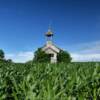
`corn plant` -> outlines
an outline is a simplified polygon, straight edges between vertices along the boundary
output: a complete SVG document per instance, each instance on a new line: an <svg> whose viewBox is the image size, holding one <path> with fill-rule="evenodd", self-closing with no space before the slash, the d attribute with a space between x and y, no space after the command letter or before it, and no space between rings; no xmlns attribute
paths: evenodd
<svg viewBox="0 0 100 100"><path fill-rule="evenodd" d="M100 98L100 64L99 62L75 63L71 63L67 65L63 63L56 64L38 63L23 64L19 64L4 62L0 62L0 100L99 100Z"/></svg>

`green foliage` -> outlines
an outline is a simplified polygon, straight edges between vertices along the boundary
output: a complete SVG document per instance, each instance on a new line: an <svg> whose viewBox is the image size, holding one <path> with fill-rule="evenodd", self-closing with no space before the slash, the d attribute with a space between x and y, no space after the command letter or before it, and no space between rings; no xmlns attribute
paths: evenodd
<svg viewBox="0 0 100 100"><path fill-rule="evenodd" d="M43 52L41 48L37 48L39 49L35 52L33 61L36 62L43 63L50 62L50 58L48 54L47 55L44 51Z"/></svg>
<svg viewBox="0 0 100 100"><path fill-rule="evenodd" d="M10 63L13 63L12 59L7 59L6 61Z"/></svg>
<svg viewBox="0 0 100 100"><path fill-rule="evenodd" d="M77 63L63 64L65 63L59 64L50 64L42 63L34 64L36 63L26 64L17 64L5 62L0 62L0 100L100 100L100 63Z"/></svg>
<svg viewBox="0 0 100 100"><path fill-rule="evenodd" d="M70 63L72 58L71 58L69 53L65 51L61 50L60 51L57 56L57 59L58 63L62 63L60 62L66 63Z"/></svg>
<svg viewBox="0 0 100 100"><path fill-rule="evenodd" d="M34 62L45 63L50 62L50 57L51 59L50 55L47 54L43 51L42 50L40 47L35 53L34 56L35 54L33 61ZM64 63L70 63L72 58L71 58L69 53L65 51L61 50L60 51L57 55L57 62L59 63L63 62Z"/></svg>
<svg viewBox="0 0 100 100"><path fill-rule="evenodd" d="M0 49L0 59L4 59L5 56L4 51Z"/></svg>

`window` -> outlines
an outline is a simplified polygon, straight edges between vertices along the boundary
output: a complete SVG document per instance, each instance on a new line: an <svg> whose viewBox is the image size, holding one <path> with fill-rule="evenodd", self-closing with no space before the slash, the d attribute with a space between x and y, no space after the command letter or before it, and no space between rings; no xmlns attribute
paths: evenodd
<svg viewBox="0 0 100 100"><path fill-rule="evenodd" d="M49 54L49 57L54 57L54 54Z"/></svg>

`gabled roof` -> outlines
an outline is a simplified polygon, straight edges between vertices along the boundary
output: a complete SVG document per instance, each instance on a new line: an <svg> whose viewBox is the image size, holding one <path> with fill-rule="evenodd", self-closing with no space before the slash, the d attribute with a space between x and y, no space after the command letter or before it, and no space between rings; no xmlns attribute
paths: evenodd
<svg viewBox="0 0 100 100"><path fill-rule="evenodd" d="M60 50L62 50L53 44L51 44L47 45L47 44L43 46L42 49L44 51L48 49L50 49L57 53L59 53Z"/></svg>
<svg viewBox="0 0 100 100"><path fill-rule="evenodd" d="M50 49L55 52L58 53L59 53L59 51L52 49L54 48L49 47L43 50L46 51L49 49Z"/></svg>

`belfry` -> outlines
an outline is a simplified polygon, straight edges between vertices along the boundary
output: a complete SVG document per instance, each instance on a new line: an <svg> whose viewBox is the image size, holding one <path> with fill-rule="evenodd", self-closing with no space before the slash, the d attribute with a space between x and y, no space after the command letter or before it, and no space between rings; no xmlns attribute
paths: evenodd
<svg viewBox="0 0 100 100"><path fill-rule="evenodd" d="M57 55L60 51L60 49L54 45L53 40L52 42L54 34L51 30L50 27L46 33L45 32L46 39L46 43L42 48L43 51L46 51L44 52L50 55L50 62L52 63L56 63L57 61Z"/></svg>

